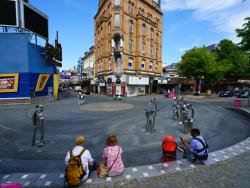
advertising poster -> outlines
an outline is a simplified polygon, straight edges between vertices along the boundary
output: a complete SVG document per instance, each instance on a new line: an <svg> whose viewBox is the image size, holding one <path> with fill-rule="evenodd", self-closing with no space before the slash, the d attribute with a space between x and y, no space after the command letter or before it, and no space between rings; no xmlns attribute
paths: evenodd
<svg viewBox="0 0 250 188"><path fill-rule="evenodd" d="M0 74L0 93L13 92L17 92L18 88L18 82L19 74Z"/></svg>
<svg viewBox="0 0 250 188"><path fill-rule="evenodd" d="M43 91L49 79L50 75L51 74L40 74L37 82L36 88L36 92Z"/></svg>

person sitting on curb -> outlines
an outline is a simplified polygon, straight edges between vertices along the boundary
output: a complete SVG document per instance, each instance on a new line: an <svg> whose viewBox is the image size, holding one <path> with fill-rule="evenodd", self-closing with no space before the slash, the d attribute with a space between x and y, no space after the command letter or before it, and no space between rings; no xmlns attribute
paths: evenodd
<svg viewBox="0 0 250 188"><path fill-rule="evenodd" d="M200 133L199 129L194 128L191 130L191 134L192 138L191 142L180 137L181 141L184 146L185 149L184 154L184 158L187 158L193 162L197 162L195 161L198 160L202 162L203 164L208 158L208 145L204 139L200 134Z"/></svg>
<svg viewBox="0 0 250 188"><path fill-rule="evenodd" d="M117 145L118 141L117 136L114 134L112 134L108 136L106 143L107 147L106 146L103 150L103 157L108 170L107 173L108 176L116 176L122 174L124 170L124 165L122 159L122 155L123 151L121 147Z"/></svg>
<svg viewBox="0 0 250 188"><path fill-rule="evenodd" d="M66 182L68 177L68 182L70 181L69 178L73 179L72 182L74 181L75 177L74 166L76 162L77 158L74 158L78 156L80 157L81 167L80 171L84 171L80 174L81 179L79 181L81 182L87 179L91 171L95 170L96 166L96 164L89 151L84 147L83 146L85 142L86 138L83 136L79 136L75 138L75 142L76 146L70 151L67 154L65 159L65 163L67 167L65 172ZM73 170L69 169L71 168L69 167L72 162L73 160L72 168ZM79 169L76 170L78 171L77 174L79 171ZM69 177L66 176L68 175Z"/></svg>

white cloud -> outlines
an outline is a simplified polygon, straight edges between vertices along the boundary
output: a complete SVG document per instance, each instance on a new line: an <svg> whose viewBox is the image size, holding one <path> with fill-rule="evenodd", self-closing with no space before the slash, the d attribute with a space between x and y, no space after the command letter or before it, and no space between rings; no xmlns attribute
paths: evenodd
<svg viewBox="0 0 250 188"><path fill-rule="evenodd" d="M232 35L235 31L236 28L240 28L244 22L244 18L250 15L250 1L248 0L243 2L242 0L162 0L162 7L163 11L187 10L193 10L193 14L197 20L201 20L210 21L217 30L221 31L226 32Z"/></svg>

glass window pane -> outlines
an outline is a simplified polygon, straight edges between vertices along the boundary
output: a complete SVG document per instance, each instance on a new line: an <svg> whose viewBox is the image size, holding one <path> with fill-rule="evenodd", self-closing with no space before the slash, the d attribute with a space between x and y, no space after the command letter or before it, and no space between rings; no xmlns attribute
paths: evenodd
<svg viewBox="0 0 250 188"><path fill-rule="evenodd" d="M120 25L120 15L119 14L115 14L114 19L114 25L115 27L119 27Z"/></svg>

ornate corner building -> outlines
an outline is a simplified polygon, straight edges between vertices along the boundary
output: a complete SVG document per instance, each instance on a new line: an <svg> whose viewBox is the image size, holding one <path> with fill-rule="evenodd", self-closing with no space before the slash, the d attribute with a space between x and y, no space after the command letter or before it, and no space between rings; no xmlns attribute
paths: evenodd
<svg viewBox="0 0 250 188"><path fill-rule="evenodd" d="M110 95L118 94L130 96L143 95L152 92L152 85L154 78L162 76L162 20L163 14L161 10L161 4L160 0L99 0L99 8L94 18L95 28L95 76L97 79L98 89L99 93L104 93Z"/></svg>

